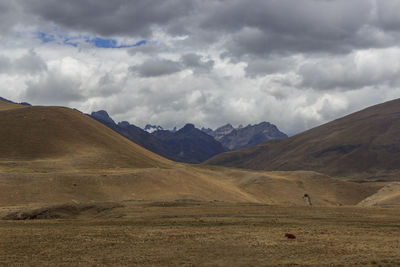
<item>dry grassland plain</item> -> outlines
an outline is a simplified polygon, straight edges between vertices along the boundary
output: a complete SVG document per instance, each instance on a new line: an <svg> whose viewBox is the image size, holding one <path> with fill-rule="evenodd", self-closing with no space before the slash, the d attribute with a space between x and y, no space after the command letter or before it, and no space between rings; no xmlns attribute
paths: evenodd
<svg viewBox="0 0 400 267"><path fill-rule="evenodd" d="M23 107L0 102L0 218L17 219L25 216L36 220L0 220L0 266L100 266L121 265L154 266L253 266L283 265L400 266L400 230L399 185L390 181L368 183L352 182L334 178L312 171L270 172L233 169L229 168L179 164L165 159L136 145L83 114L69 109L57 107ZM303 198L304 194L311 196L312 206L308 206ZM295 239L285 238L286 233L296 235ZM25 213L9 214L22 209L28 209Z"/></svg>
<svg viewBox="0 0 400 267"><path fill-rule="evenodd" d="M152 266L163 265L186 266L220 266L321 265L394 266L400 266L400 210L396 208L316 207L291 207L248 204L236 204L221 202L201 202L184 200L186 201L158 202L126 201L122 203L123 207L96 213L84 212L69 219L10 221L0 221L0 265L29 265L33 266L78 265L129 265ZM295 234L296 239L288 239L283 235L287 233ZM0 214L6 213L6 209L1 209Z"/></svg>

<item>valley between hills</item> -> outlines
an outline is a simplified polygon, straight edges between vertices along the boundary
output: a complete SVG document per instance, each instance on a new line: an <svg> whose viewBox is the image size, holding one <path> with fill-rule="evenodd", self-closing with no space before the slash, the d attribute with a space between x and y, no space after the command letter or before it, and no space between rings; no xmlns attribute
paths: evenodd
<svg viewBox="0 0 400 267"><path fill-rule="evenodd" d="M201 164L190 164L169 160L142 147L101 123L78 111L63 107L26 106L0 101L0 218L0 264L77 265L109 265L114 263L144 265L271 265L279 264L394 265L400 263L399 225L400 195L400 99L372 107L291 137L269 140L259 145L218 155ZM284 236L286 232L295 233L297 240L287 240Z"/></svg>

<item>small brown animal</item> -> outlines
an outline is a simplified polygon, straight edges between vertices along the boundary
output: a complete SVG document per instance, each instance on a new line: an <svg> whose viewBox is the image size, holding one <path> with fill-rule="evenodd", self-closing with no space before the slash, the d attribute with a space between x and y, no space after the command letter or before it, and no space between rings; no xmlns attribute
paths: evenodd
<svg viewBox="0 0 400 267"><path fill-rule="evenodd" d="M296 236L294 234L286 233L285 236L286 237L289 239L296 239Z"/></svg>

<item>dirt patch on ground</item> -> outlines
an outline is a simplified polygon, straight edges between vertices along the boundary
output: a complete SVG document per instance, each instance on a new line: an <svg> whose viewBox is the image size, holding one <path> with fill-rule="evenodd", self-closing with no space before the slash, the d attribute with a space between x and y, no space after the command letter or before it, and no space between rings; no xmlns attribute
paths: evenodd
<svg viewBox="0 0 400 267"><path fill-rule="evenodd" d="M179 200L171 201L162 201L152 202L148 204L147 205L151 207L178 207L195 206L200 205L206 203L201 201L190 199L177 199Z"/></svg>
<svg viewBox="0 0 400 267"><path fill-rule="evenodd" d="M72 219L80 217L88 217L92 218L103 217L122 217L122 214L114 213L114 216L110 216L110 211L116 208L123 207L120 203L112 203L103 203L75 204L71 203L51 206L34 209L27 209L13 212L8 214L1 219L6 220L23 220L46 219Z"/></svg>

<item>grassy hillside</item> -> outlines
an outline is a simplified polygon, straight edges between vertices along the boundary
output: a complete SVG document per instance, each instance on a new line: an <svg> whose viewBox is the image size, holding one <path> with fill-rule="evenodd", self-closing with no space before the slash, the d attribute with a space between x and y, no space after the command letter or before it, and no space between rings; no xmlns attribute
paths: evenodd
<svg viewBox="0 0 400 267"><path fill-rule="evenodd" d="M400 166L400 99L398 99L365 109L286 139L268 141L255 147L234 152L225 153L208 160L206 164L230 166L261 170L311 170L333 175L361 176L374 173L399 170Z"/></svg>
<svg viewBox="0 0 400 267"><path fill-rule="evenodd" d="M156 167L165 167L173 163L155 154L150 152L122 137L106 127L78 111L61 107L26 107L0 102L0 134L1 138L0 147L0 160L30 161L35 160L52 160L56 163L61 161L72 168L94 168L126 167L133 168Z"/></svg>
<svg viewBox="0 0 400 267"><path fill-rule="evenodd" d="M36 206L75 202L125 201L129 200L142 201L168 201L185 200L263 203L277 205L292 205L305 206L304 194L309 194L313 205L320 206L354 205L376 192L380 187L342 181L314 172L274 172L252 171L206 166L187 165L170 161L144 149L116 133L98 122L75 110L59 107L24 107L0 103L3 108L0 112L0 152L0 206Z"/></svg>

